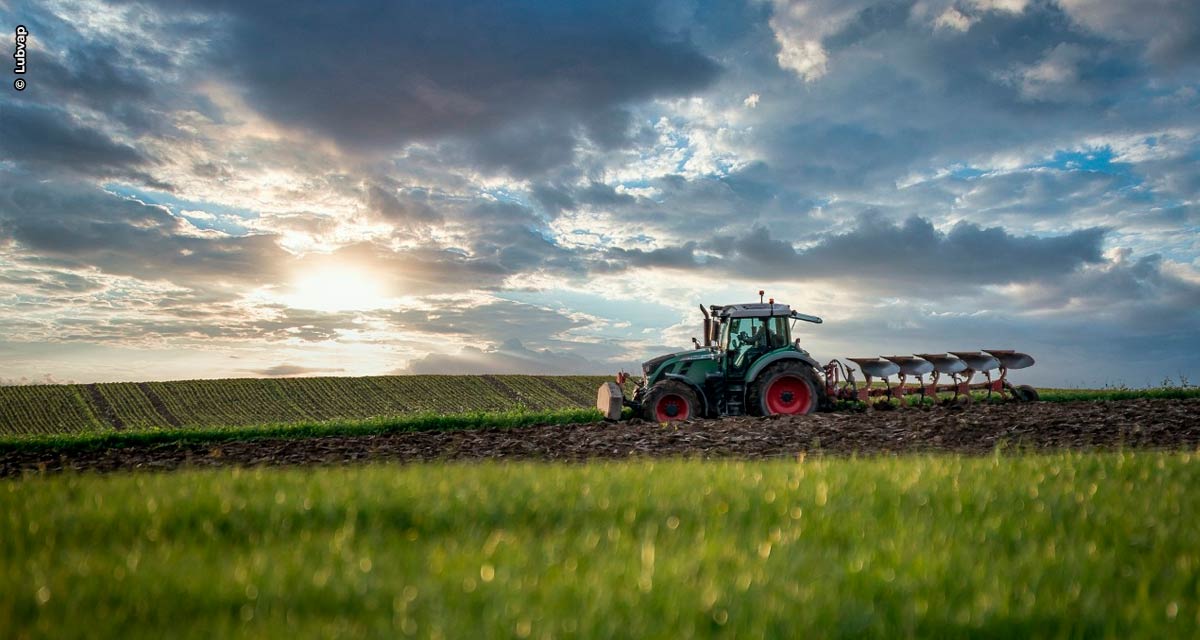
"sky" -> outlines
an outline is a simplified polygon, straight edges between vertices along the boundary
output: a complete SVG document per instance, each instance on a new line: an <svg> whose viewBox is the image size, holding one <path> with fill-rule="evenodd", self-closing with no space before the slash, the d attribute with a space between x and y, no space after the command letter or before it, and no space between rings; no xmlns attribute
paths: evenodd
<svg viewBox="0 0 1200 640"><path fill-rule="evenodd" d="M756 301L758 290L826 321L797 327L797 337L819 359L994 348L1028 351L1039 363L1013 379L1058 387L1200 382L1200 7L1194 0L641 1L521 2L313 2L0 0L0 50L13 52L15 24L28 27L26 89L17 92L9 68L0 89L0 383L411 373L610 373L685 347L701 334L698 305Z"/></svg>

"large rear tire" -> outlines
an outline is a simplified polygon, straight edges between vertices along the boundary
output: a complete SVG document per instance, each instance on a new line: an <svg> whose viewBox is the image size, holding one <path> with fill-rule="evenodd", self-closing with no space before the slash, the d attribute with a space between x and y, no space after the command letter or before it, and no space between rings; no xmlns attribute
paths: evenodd
<svg viewBox="0 0 1200 640"><path fill-rule="evenodd" d="M660 423L695 419L701 417L701 407L699 397L688 385L676 380L665 380L654 385L648 390L642 404L642 417L646 420Z"/></svg>
<svg viewBox="0 0 1200 640"><path fill-rule="evenodd" d="M805 415L813 412L827 405L823 386L815 370L807 364L796 360L784 360L768 366L751 386L747 400L748 409L758 415Z"/></svg>

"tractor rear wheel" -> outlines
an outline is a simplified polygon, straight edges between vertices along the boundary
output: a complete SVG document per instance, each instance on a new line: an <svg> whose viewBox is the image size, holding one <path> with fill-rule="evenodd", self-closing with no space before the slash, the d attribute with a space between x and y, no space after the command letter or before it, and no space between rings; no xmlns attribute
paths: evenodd
<svg viewBox="0 0 1200 640"><path fill-rule="evenodd" d="M828 404L824 395L824 388L814 369L805 363L794 360L785 360L768 366L750 388L747 405L748 409L758 415L802 415L811 413Z"/></svg>
<svg viewBox="0 0 1200 640"><path fill-rule="evenodd" d="M642 416L645 420L663 423L667 422L687 420L701 417L700 401L694 390L684 383L674 380L666 380L653 385L648 391L642 404Z"/></svg>

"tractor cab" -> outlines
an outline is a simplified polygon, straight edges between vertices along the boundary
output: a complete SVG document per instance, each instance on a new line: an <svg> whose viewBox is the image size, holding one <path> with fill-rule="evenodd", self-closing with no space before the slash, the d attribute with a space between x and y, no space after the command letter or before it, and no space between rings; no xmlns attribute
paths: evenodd
<svg viewBox="0 0 1200 640"><path fill-rule="evenodd" d="M763 301L759 303L702 306L704 342L694 339L695 349L656 357L644 363L632 400L626 399L618 385L600 387L597 405L612 419L622 406L629 406L645 419L663 422L696 417L809 413L825 402L821 367L791 336L792 325L797 321L820 323L820 318L792 311L789 305Z"/></svg>
<svg viewBox="0 0 1200 640"><path fill-rule="evenodd" d="M750 304L711 308L720 328L716 350L722 356L724 373L730 377L741 377L753 363L766 353L792 345L789 320L790 310L784 305L766 305L766 309L758 308L765 305Z"/></svg>

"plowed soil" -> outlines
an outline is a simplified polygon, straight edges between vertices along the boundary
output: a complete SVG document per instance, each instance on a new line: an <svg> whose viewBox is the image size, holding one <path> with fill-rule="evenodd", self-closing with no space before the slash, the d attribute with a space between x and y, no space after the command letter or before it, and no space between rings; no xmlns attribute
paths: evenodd
<svg viewBox="0 0 1200 640"><path fill-rule="evenodd" d="M885 454L919 452L991 453L998 448L1015 452L1044 450L1136 448L1195 448L1200 445L1200 399L1183 400L1135 400L1110 402L1036 403L817 414L797 417L737 418L664 424L638 422L547 425L516 429L411 432L372 436L264 439L208 444L163 444L62 453L23 451L0 452L0 476L14 476L28 471L95 470L167 470L183 467L338 464L372 461L478 460L482 459L579 461L636 457L769 458L813 454Z"/></svg>

